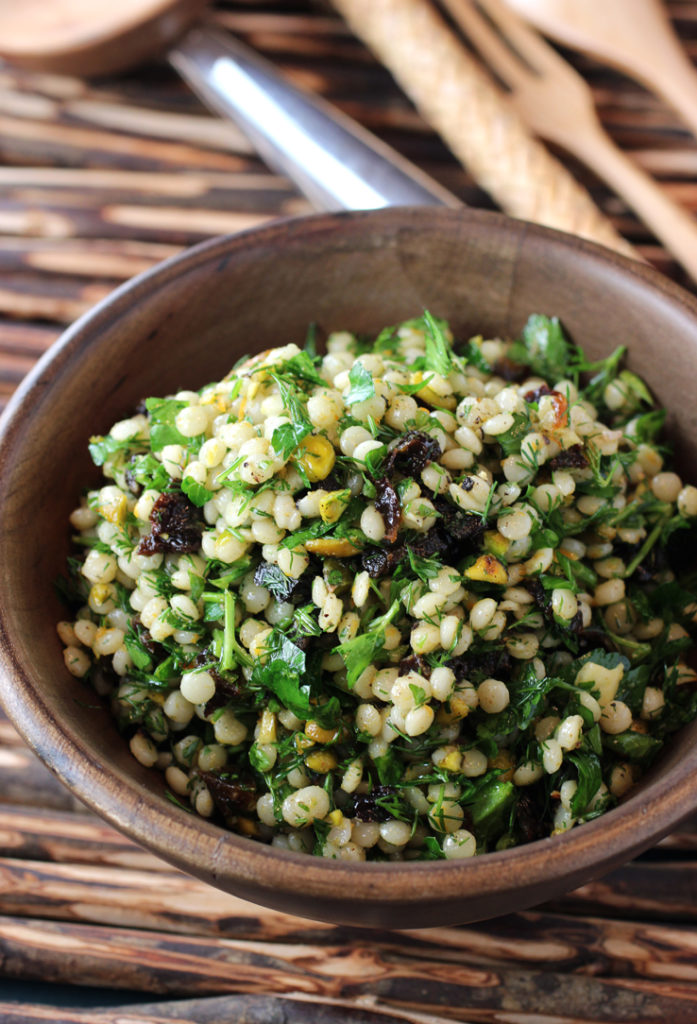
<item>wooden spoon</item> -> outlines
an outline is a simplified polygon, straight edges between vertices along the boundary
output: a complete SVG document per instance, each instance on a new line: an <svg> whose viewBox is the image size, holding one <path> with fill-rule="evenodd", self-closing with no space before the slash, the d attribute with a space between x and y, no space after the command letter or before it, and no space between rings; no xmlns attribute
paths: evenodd
<svg viewBox="0 0 697 1024"><path fill-rule="evenodd" d="M663 5L657 0L508 0L509 4L544 33L563 44L582 51L621 70L664 98L678 111L693 133L697 135L697 73L674 31Z"/></svg>
<svg viewBox="0 0 697 1024"><path fill-rule="evenodd" d="M229 36L211 29L193 27L207 0L0 0L0 57L27 68L89 77L123 70L169 48L168 58L196 93L216 111L235 120L269 164L286 175L322 210L378 208L393 205L462 205L452 194L361 126L319 98L294 87L277 74L271 64Z"/></svg>

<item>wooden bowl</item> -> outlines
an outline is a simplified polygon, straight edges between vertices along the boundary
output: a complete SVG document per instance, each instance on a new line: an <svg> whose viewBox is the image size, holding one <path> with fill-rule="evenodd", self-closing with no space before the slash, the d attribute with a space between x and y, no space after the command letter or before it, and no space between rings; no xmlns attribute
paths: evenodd
<svg viewBox="0 0 697 1024"><path fill-rule="evenodd" d="M86 804L135 840L179 867L220 888L274 908L337 923L409 927L484 919L547 900L625 861L672 830L697 804L697 722L679 733L639 789L610 813L562 836L460 862L347 864L276 850L225 831L172 805L165 797L160 774L141 768L89 689L66 673L54 623L63 616L52 585L62 571L69 544L67 518L82 488L96 477L86 451L87 440L130 412L140 399L219 379L241 355L304 338L309 321L326 328L370 331L420 313L424 307L450 320L458 336L518 333L530 312L558 313L571 335L595 358L623 343L630 348L629 364L646 378L670 412L669 427L684 465L697 465L697 407L692 390L697 358L697 301L651 270L577 239L497 215L470 210L392 209L378 212L308 217L204 243L126 284L74 325L41 361L9 405L0 433L0 611L2 623L0 694L15 725L50 768Z"/></svg>

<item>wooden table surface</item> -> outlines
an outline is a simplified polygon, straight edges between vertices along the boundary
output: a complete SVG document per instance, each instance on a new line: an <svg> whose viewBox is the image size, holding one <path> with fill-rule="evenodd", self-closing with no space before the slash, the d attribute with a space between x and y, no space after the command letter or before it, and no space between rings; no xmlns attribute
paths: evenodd
<svg viewBox="0 0 697 1024"><path fill-rule="evenodd" d="M107 1024L178 1020L251 1024L390 1024L397 1021L571 1024L581 1022L695 1022L697 1012L697 826L687 827L635 862L549 906L479 925L408 933L369 933L308 922L261 910L183 876L139 849L81 808L24 746L8 722L0 717L0 980L26 981L28 993L36 981L95 987L94 1006L104 988L142 993L142 1006L66 1010L39 1003L5 1001L0 982L0 1021ZM210 116L165 65L152 65L128 76L91 83L0 67L0 406L66 325L124 280L199 240L311 209L286 180L268 172L236 129ZM220 0L209 17L267 55L294 81L320 92L407 155L471 205L489 208L492 203L448 153L385 72L331 11L308 0ZM619 75L581 58L572 59L591 84L603 123L617 142L691 211L697 207L697 143L663 103ZM658 268L684 283L683 274L623 203L578 166L563 158L623 234ZM686 47L697 59L697 3L684 0L667 4Z"/></svg>

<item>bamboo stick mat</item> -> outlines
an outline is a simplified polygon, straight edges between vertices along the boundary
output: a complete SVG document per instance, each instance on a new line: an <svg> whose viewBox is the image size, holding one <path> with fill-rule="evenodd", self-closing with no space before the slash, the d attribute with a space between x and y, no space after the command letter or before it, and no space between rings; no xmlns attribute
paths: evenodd
<svg viewBox="0 0 697 1024"><path fill-rule="evenodd" d="M0 1021L93 1024L236 1021L240 1024L442 1024L446 1021L539 1024L697 1022L697 823L672 836L647 855L551 905L470 927L375 933L318 924L257 908L177 873L88 813L56 782L0 716ZM206 237L310 210L288 182L266 170L236 129L210 117L166 67L154 65L123 78L94 84L0 67L0 406L68 323L129 276ZM216 4L209 17L270 57L292 80L317 90L419 164L470 205L492 205L410 106L391 79L329 9L305 0L233 0ZM591 83L603 123L617 142L689 209L697 212L697 143L663 104L629 81L583 58L571 58ZM142 1004L86 1010L3 1002L2 982L14 978L142 992ZM684 284L681 271L622 203L585 171L561 156L620 232L655 266ZM697 3L684 0L667 4L688 51L697 58Z"/></svg>

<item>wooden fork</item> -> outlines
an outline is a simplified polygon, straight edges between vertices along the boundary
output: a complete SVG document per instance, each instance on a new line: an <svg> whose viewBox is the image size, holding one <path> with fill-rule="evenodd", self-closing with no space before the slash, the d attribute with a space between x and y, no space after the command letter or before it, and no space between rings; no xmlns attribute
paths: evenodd
<svg viewBox="0 0 697 1024"><path fill-rule="evenodd" d="M602 127L596 114L590 88L577 72L539 35L527 26L500 0L441 0L444 5L497 77L508 88L513 105L535 133L559 145L585 163L631 206L655 235L697 281L697 223L686 210L674 203L658 185L615 146Z"/></svg>
<svg viewBox="0 0 697 1024"><path fill-rule="evenodd" d="M616 67L660 95L678 111L697 137L697 71L673 27L666 3L661 0L507 0L508 4L539 30L562 44L585 52L596 59ZM680 19L682 4L673 6L673 13Z"/></svg>

